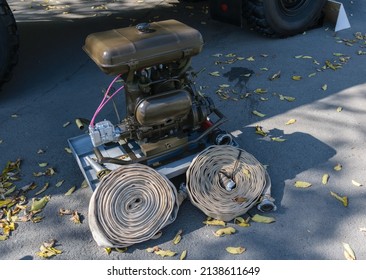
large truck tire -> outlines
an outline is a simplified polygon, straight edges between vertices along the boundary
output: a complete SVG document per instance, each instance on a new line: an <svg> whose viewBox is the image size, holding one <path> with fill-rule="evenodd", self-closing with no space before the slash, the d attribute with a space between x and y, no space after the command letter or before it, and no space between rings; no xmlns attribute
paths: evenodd
<svg viewBox="0 0 366 280"><path fill-rule="evenodd" d="M322 10L327 0L244 0L243 3L244 17L246 18L248 25L261 33L272 37L273 36L286 37L301 33L318 24L322 14Z"/></svg>
<svg viewBox="0 0 366 280"><path fill-rule="evenodd" d="M18 54L19 40L16 23L13 14L6 1L7 0L0 0L0 88L2 84L10 79L13 66L17 63L18 58Z"/></svg>

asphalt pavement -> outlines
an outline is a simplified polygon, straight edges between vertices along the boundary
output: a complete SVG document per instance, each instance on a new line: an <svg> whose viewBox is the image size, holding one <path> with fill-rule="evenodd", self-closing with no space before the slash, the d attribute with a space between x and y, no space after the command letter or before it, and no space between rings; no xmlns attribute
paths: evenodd
<svg viewBox="0 0 366 280"><path fill-rule="evenodd" d="M189 3L175 1L130 1L79 2L9 1L18 22L20 38L19 62L14 71L12 80L4 85L0 93L0 169L4 169L7 162L21 159L21 180L14 183L20 188L34 181L38 187L29 193L29 199L50 195L51 199L41 213L41 222L18 222L8 239L0 242L1 260L40 259L36 254L43 242L56 239L56 247L63 252L52 259L83 260L160 260L160 256L147 252L146 248L156 246L178 252L172 259L178 259L181 252L187 249L187 260L222 260L344 260L344 242L353 248L357 259L366 260L366 227L365 204L366 193L365 124L366 85L365 80L366 56L366 33L364 21L366 5L364 1L343 1L352 28L335 33L330 23L293 37L282 39L266 38L249 29L212 20L207 11L207 2ZM148 21L178 19L202 32L205 43L202 53L193 58L193 68L200 72L196 84L202 92L212 97L216 105L229 119L222 128L238 135L236 139L240 146L266 165L272 182L272 193L278 210L268 214L277 220L272 224L251 223L250 227L240 227L229 222L237 231L234 235L218 238L212 232L217 228L204 225L205 215L188 201L184 202L174 223L165 228L160 238L132 246L124 253L113 251L109 253L95 244L88 226L88 205L93 190L81 186L84 179L73 156L65 151L67 139L83 134L73 123L77 117L91 118L102 97L101 92L113 78L101 72L82 49L86 36L91 33ZM81 215L81 224L75 224L69 217L58 214L60 208L75 210ZM229 246L241 246L246 248L245 254L231 255L224 249ZM224 83L236 89L220 96L216 92ZM106 107L100 117L115 120L112 108ZM55 171L55 175L35 177L34 173L41 172L50 167ZM310 188L298 188L293 186L297 180L312 183ZM183 232L180 244L173 245L171 241L181 228ZM269 134L265 137L255 133L257 124ZM343 205L332 193L348 199L348 206ZM39 196L35 194L48 182L49 188ZM116 102L123 107L123 95L116 96ZM330 175L327 184L322 183L323 174ZM230 64L224 63L232 57L241 58ZM64 195L74 185L76 190L70 195ZM40 167L38 163L48 163L47 167ZM262 117L255 115L253 111L263 113ZM209 74L219 70L220 76ZM279 72L278 79L269 79ZM55 186L61 180L65 182L59 187ZM333 169L340 164L341 170ZM294 123L286 124L292 118ZM258 213L254 208L250 213Z"/></svg>

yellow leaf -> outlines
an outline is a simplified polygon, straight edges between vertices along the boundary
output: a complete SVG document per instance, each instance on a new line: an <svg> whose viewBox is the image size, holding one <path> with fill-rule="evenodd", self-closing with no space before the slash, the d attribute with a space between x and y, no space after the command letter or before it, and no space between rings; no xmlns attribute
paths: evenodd
<svg viewBox="0 0 366 280"><path fill-rule="evenodd" d="M83 188L89 187L87 180L84 180L81 185L80 187Z"/></svg>
<svg viewBox="0 0 366 280"><path fill-rule="evenodd" d="M322 86L322 90L325 91L326 91L328 87L327 84L325 84Z"/></svg>
<svg viewBox="0 0 366 280"><path fill-rule="evenodd" d="M255 214L251 219L252 221L260 223L265 223L267 224L272 223L276 221L274 217L270 217L257 214Z"/></svg>
<svg viewBox="0 0 366 280"><path fill-rule="evenodd" d="M309 78L316 76L317 73L315 72L308 75Z"/></svg>
<svg viewBox="0 0 366 280"><path fill-rule="evenodd" d="M184 250L181 254L179 259L182 260L184 260L186 258L187 254L187 250Z"/></svg>
<svg viewBox="0 0 366 280"><path fill-rule="evenodd" d="M38 164L40 168L41 167L45 167L49 164L45 162L44 163L40 163Z"/></svg>
<svg viewBox="0 0 366 280"><path fill-rule="evenodd" d="M173 244L176 245L180 242L182 237L181 238L182 230L181 231L180 229L176 235L173 240Z"/></svg>
<svg viewBox="0 0 366 280"><path fill-rule="evenodd" d="M72 221L76 224L81 224L80 215L77 211L74 211L71 218L69 219Z"/></svg>
<svg viewBox="0 0 366 280"><path fill-rule="evenodd" d="M269 69L265 67L259 69L262 71L268 71Z"/></svg>
<svg viewBox="0 0 366 280"><path fill-rule="evenodd" d="M286 125L291 125L295 123L296 123L297 120L295 119L291 119L284 124Z"/></svg>
<svg viewBox="0 0 366 280"><path fill-rule="evenodd" d="M208 219L202 223L204 223L204 224L212 226L226 226L226 223L224 221L213 219Z"/></svg>
<svg viewBox="0 0 366 280"><path fill-rule="evenodd" d="M255 116L262 117L260 118L267 116L265 114L258 112L260 111L255 110L251 112L253 113L251 114L257 115Z"/></svg>
<svg viewBox="0 0 366 280"><path fill-rule="evenodd" d="M43 209L49 201L50 200L50 196L46 196L38 200L34 198L33 198L30 212L35 212Z"/></svg>
<svg viewBox="0 0 366 280"><path fill-rule="evenodd" d="M343 109L340 105L337 109L337 112L341 112Z"/></svg>
<svg viewBox="0 0 366 280"><path fill-rule="evenodd" d="M303 78L300 76L294 75L296 76L292 76L292 79L296 81L299 81Z"/></svg>
<svg viewBox="0 0 366 280"><path fill-rule="evenodd" d="M249 56L246 60L251 62L256 60L254 58L252 55L250 58Z"/></svg>
<svg viewBox="0 0 366 280"><path fill-rule="evenodd" d="M302 55L298 55L294 57L297 59L302 58L304 56Z"/></svg>
<svg viewBox="0 0 366 280"><path fill-rule="evenodd" d="M346 196L342 196L342 197L336 193L331 191L331 193L330 191L331 195L341 202L342 202L343 206L346 207L348 206L348 197Z"/></svg>
<svg viewBox="0 0 366 280"><path fill-rule="evenodd" d="M298 188L307 188L312 186L312 184L307 182L301 181L295 181L295 182L294 186Z"/></svg>
<svg viewBox="0 0 366 280"><path fill-rule="evenodd" d="M103 249L105 250L105 252L109 255L111 253L112 249L113 248L107 247Z"/></svg>
<svg viewBox="0 0 366 280"><path fill-rule="evenodd" d="M124 248L115 248L115 250L119 253L124 253L129 249L126 247L122 247Z"/></svg>
<svg viewBox="0 0 366 280"><path fill-rule="evenodd" d="M333 53L333 55L338 57L343 56L345 55L341 53Z"/></svg>
<svg viewBox="0 0 366 280"><path fill-rule="evenodd" d="M326 185L328 182L329 178L329 174L324 174L322 178L322 184Z"/></svg>
<svg viewBox="0 0 366 280"><path fill-rule="evenodd" d="M226 250L228 253L233 254L241 254L245 252L247 250L243 247L227 247Z"/></svg>
<svg viewBox="0 0 366 280"><path fill-rule="evenodd" d="M303 59L312 59L314 57L308 56L302 56Z"/></svg>
<svg viewBox="0 0 366 280"><path fill-rule="evenodd" d="M248 169L243 167L243 174L247 175L246 176L246 177L251 178L251 174L249 170Z"/></svg>
<svg viewBox="0 0 366 280"><path fill-rule="evenodd" d="M7 196L11 194L16 190L16 186L13 186L13 187L7 190L4 194L4 196Z"/></svg>
<svg viewBox="0 0 366 280"><path fill-rule="evenodd" d="M72 150L70 148L66 147L64 148L67 153L71 154L72 152Z"/></svg>
<svg viewBox="0 0 366 280"><path fill-rule="evenodd" d="M342 165L338 163L334 168L335 171L341 171L342 169Z"/></svg>
<svg viewBox="0 0 366 280"><path fill-rule="evenodd" d="M149 253L152 253L156 251L159 251L161 249L157 246L153 246L155 247L150 247L145 250Z"/></svg>
<svg viewBox="0 0 366 280"><path fill-rule="evenodd" d="M264 130L263 132L263 128L261 126L257 125L256 126L255 130L256 129L255 133L265 137L266 135L267 137L267 134Z"/></svg>
<svg viewBox="0 0 366 280"><path fill-rule="evenodd" d="M12 202L13 200L9 198L8 199L0 200L0 208L2 208L6 206Z"/></svg>
<svg viewBox="0 0 366 280"><path fill-rule="evenodd" d="M355 186L360 187L362 186L362 184L354 180L352 180L352 184Z"/></svg>
<svg viewBox="0 0 366 280"><path fill-rule="evenodd" d="M263 94L269 92L265 89L261 88L258 88L253 91L258 94Z"/></svg>
<svg viewBox="0 0 366 280"><path fill-rule="evenodd" d="M279 137L272 137L271 140L277 142L284 142L287 140Z"/></svg>
<svg viewBox="0 0 366 280"><path fill-rule="evenodd" d="M281 99L282 101L285 100L289 102L292 102L296 100L296 98L289 96L285 96L281 94L279 94L280 101Z"/></svg>
<svg viewBox="0 0 366 280"><path fill-rule="evenodd" d="M331 70L336 70L336 68L329 60L325 60L327 61L325 62L327 67L333 69Z"/></svg>
<svg viewBox="0 0 366 280"><path fill-rule="evenodd" d="M344 254L347 260L356 260L356 258L355 254L353 250L350 246L349 244L345 243L343 243L344 250Z"/></svg>
<svg viewBox="0 0 366 280"><path fill-rule="evenodd" d="M244 227L248 227L250 226L249 221L250 218L246 220L244 218L240 217L236 217L234 220L234 223L239 226Z"/></svg>
<svg viewBox="0 0 366 280"><path fill-rule="evenodd" d="M8 236L6 235L0 235L0 241L4 241L8 239Z"/></svg>
<svg viewBox="0 0 366 280"><path fill-rule="evenodd" d="M159 251L155 251L155 255L156 254L162 257L172 257L176 255L176 252L174 252L170 250L157 250Z"/></svg>
<svg viewBox="0 0 366 280"><path fill-rule="evenodd" d="M75 191L76 187L77 186L72 186L65 194L65 196L69 196L70 195Z"/></svg>
<svg viewBox="0 0 366 280"><path fill-rule="evenodd" d="M220 237L226 235L230 235L236 232L236 230L232 227L225 227L227 228L223 228L218 230L214 232L214 235Z"/></svg>

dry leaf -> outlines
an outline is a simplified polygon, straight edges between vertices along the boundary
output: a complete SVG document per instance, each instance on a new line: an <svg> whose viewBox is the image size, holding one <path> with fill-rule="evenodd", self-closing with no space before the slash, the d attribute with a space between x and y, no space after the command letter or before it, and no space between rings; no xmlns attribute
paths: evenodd
<svg viewBox="0 0 366 280"><path fill-rule="evenodd" d="M69 219L76 224L81 224L80 215L77 211L74 211L71 218Z"/></svg>
<svg viewBox="0 0 366 280"><path fill-rule="evenodd" d="M43 209L49 201L51 197L50 196L46 196L38 200L34 198L32 199L32 203L30 211L33 212L39 211Z"/></svg>
<svg viewBox="0 0 366 280"><path fill-rule="evenodd" d="M287 140L279 137L272 137L271 140L277 142L284 142Z"/></svg>
<svg viewBox="0 0 366 280"><path fill-rule="evenodd" d="M261 126L257 125L256 124L255 133L265 137L266 135L267 137L267 132L263 131L263 128Z"/></svg>
<svg viewBox="0 0 366 280"><path fill-rule="evenodd" d="M223 221L210 218L207 219L207 220L203 222L205 224L211 226L226 226L226 223Z"/></svg>
<svg viewBox="0 0 366 280"><path fill-rule="evenodd" d="M296 76L292 76L292 79L296 81L299 81L303 78L301 76L295 75Z"/></svg>
<svg viewBox="0 0 366 280"><path fill-rule="evenodd" d="M225 227L227 228L223 228L218 230L214 232L214 235L220 237L226 235L230 235L236 232L236 230L232 227Z"/></svg>
<svg viewBox="0 0 366 280"><path fill-rule="evenodd" d="M342 169L342 165L338 163L334 168L335 171L341 171Z"/></svg>
<svg viewBox="0 0 366 280"><path fill-rule="evenodd" d="M329 174L324 174L322 177L322 184L326 185L328 182L329 178Z"/></svg>
<svg viewBox="0 0 366 280"><path fill-rule="evenodd" d="M337 109L337 112L339 112L343 111L343 108L339 106Z"/></svg>
<svg viewBox="0 0 366 280"><path fill-rule="evenodd" d="M261 94L263 94L269 92L265 89L261 88L258 88L254 90L254 93Z"/></svg>
<svg viewBox="0 0 366 280"><path fill-rule="evenodd" d="M260 223L265 223L267 224L272 223L276 221L274 217L270 217L257 214L255 214L251 219L252 221Z"/></svg>
<svg viewBox="0 0 366 280"><path fill-rule="evenodd" d="M62 253L62 251L57 249L53 247L46 247L42 245L40 248L40 252L37 252L36 255L43 258L49 258L57 255Z"/></svg>
<svg viewBox="0 0 366 280"><path fill-rule="evenodd" d="M162 257L172 257L176 255L176 252L174 252L170 250L157 250L159 251L155 251L154 253Z"/></svg>
<svg viewBox="0 0 366 280"><path fill-rule="evenodd" d="M360 187L362 186L362 184L354 180L352 180L352 184L355 186Z"/></svg>
<svg viewBox="0 0 366 280"><path fill-rule="evenodd" d="M72 150L70 148L66 147L64 148L67 153L72 154Z"/></svg>
<svg viewBox="0 0 366 280"><path fill-rule="evenodd" d="M308 75L309 78L316 76L317 73L315 72Z"/></svg>
<svg viewBox="0 0 366 280"><path fill-rule="evenodd" d="M255 61L254 57L252 55L250 58L249 56L246 60L251 62Z"/></svg>
<svg viewBox="0 0 366 280"><path fill-rule="evenodd" d="M63 216L61 215L70 215L74 212L71 210L62 208L58 210L60 211L59 212L58 211L59 215Z"/></svg>
<svg viewBox="0 0 366 280"><path fill-rule="evenodd" d="M8 239L8 236L6 235L1 235L0 233L0 241L4 241Z"/></svg>
<svg viewBox="0 0 366 280"><path fill-rule="evenodd" d="M298 188L307 188L312 186L312 184L307 182L301 181L295 181L295 182L294 186Z"/></svg>
<svg viewBox="0 0 366 280"><path fill-rule="evenodd" d="M160 250L161 249L157 246L153 246L155 247L150 247L145 250L149 253L152 253Z"/></svg>
<svg viewBox="0 0 366 280"><path fill-rule="evenodd" d="M184 260L186 258L187 254L187 250L184 250L181 254L179 259L182 260Z"/></svg>
<svg viewBox="0 0 366 280"><path fill-rule="evenodd" d="M44 163L40 163L38 164L40 168L41 167L45 167L49 164L45 162Z"/></svg>
<svg viewBox="0 0 366 280"><path fill-rule="evenodd" d="M109 255L111 253L112 249L113 248L107 247L103 249L105 250L104 251Z"/></svg>
<svg viewBox="0 0 366 280"><path fill-rule="evenodd" d="M46 191L49 186L49 184L47 181L44 186L43 185L42 189L35 193L35 195L38 195L45 191Z"/></svg>
<svg viewBox="0 0 366 280"><path fill-rule="evenodd" d="M265 114L258 112L260 111L255 110L251 112L253 113L251 114L257 115L255 116L262 117L260 118L267 116Z"/></svg>
<svg viewBox="0 0 366 280"><path fill-rule="evenodd" d="M182 230L179 230L175 237L174 237L173 241L172 241L174 245L176 245L180 242L182 237L181 238Z"/></svg>
<svg viewBox="0 0 366 280"><path fill-rule="evenodd" d="M356 260L356 258L355 254L353 250L350 246L349 244L345 243L343 243L344 250L344 254L347 260Z"/></svg>
<svg viewBox="0 0 366 280"><path fill-rule="evenodd" d="M45 174L45 175L50 176L54 175L55 174L56 174L55 170L51 167L50 167L46 169Z"/></svg>
<svg viewBox="0 0 366 280"><path fill-rule="evenodd" d="M286 125L291 125L295 123L296 123L297 120L295 119L291 119L284 124Z"/></svg>
<svg viewBox="0 0 366 280"><path fill-rule="evenodd" d="M247 250L243 247L227 247L226 250L228 253L233 254L241 254L245 252Z"/></svg>
<svg viewBox="0 0 366 280"><path fill-rule="evenodd" d="M348 197L346 196L342 196L342 197L336 193L331 191L331 193L330 191L331 195L341 202L342 202L343 206L346 207L348 206Z"/></svg>
<svg viewBox="0 0 366 280"><path fill-rule="evenodd" d="M292 102L296 100L296 98L289 96L285 96L281 94L279 94L280 101L281 99L282 101L285 100L289 102Z"/></svg>
<svg viewBox="0 0 366 280"><path fill-rule="evenodd" d="M325 84L322 86L322 90L325 91L326 91L328 87L327 84Z"/></svg>
<svg viewBox="0 0 366 280"><path fill-rule="evenodd" d="M57 182L55 186L58 188L59 187L63 184L65 180L60 180L62 181Z"/></svg>
<svg viewBox="0 0 366 280"><path fill-rule="evenodd" d="M210 73L208 74L212 76L219 77L220 75L220 73L218 71L215 71Z"/></svg>
<svg viewBox="0 0 366 280"><path fill-rule="evenodd" d="M244 227L248 227L250 226L249 222L250 218L249 218L245 220L245 219L241 217L237 217L234 219L234 223L239 226Z"/></svg>
<svg viewBox="0 0 366 280"><path fill-rule="evenodd" d="M72 186L65 194L65 196L69 196L70 195L75 191L76 187L77 186Z"/></svg>

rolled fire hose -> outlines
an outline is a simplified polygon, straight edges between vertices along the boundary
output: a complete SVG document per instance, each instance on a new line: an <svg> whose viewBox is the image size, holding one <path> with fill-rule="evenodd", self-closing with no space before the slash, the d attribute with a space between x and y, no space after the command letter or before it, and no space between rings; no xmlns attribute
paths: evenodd
<svg viewBox="0 0 366 280"><path fill-rule="evenodd" d="M268 174L266 170L263 166L254 156L239 148L228 145L214 145L205 149L194 158L189 167L186 174L188 195L191 202L195 206L208 216L217 219L225 221L229 221L245 213L260 201L263 192L265 192L266 198L269 198L271 182Z"/></svg>
<svg viewBox="0 0 366 280"><path fill-rule="evenodd" d="M163 228L175 220L179 209L179 205L177 191L172 182L152 168L141 164L130 164L114 170L102 178L100 183L94 192L90 201L89 208L89 224L93 237L99 246L106 247L127 247L131 245L146 241L152 238Z"/></svg>

